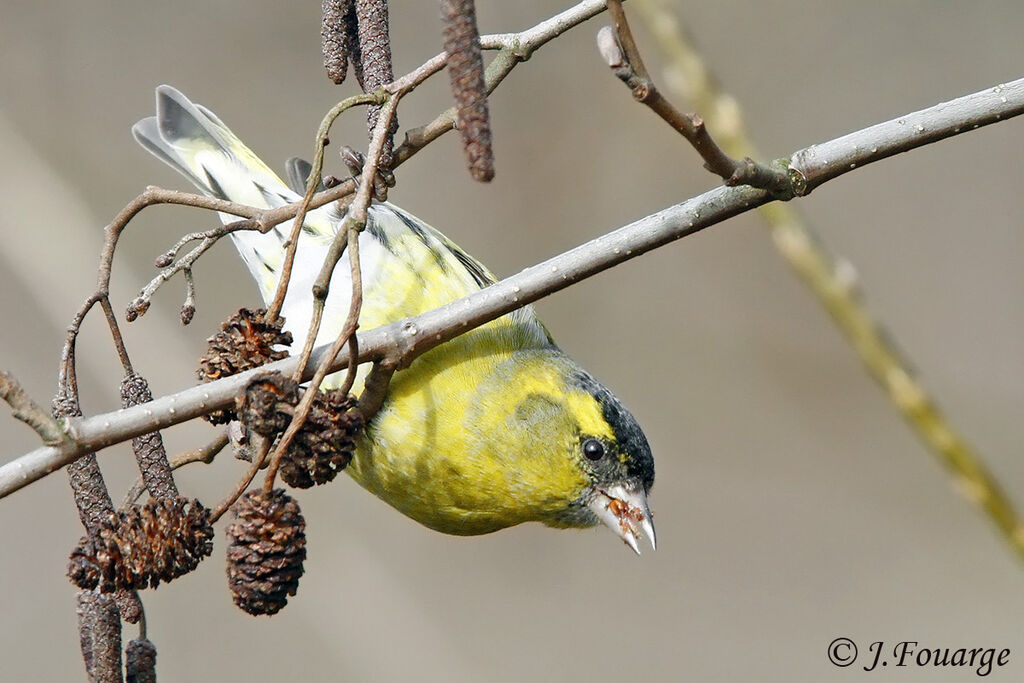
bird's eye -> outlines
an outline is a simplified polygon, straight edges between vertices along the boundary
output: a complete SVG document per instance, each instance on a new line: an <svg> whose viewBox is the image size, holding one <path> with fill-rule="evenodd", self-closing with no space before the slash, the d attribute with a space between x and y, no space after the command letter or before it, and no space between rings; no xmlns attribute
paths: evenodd
<svg viewBox="0 0 1024 683"><path fill-rule="evenodd" d="M600 460L605 455L605 448L600 440L593 438L589 438L582 443L582 451L586 458L592 461Z"/></svg>

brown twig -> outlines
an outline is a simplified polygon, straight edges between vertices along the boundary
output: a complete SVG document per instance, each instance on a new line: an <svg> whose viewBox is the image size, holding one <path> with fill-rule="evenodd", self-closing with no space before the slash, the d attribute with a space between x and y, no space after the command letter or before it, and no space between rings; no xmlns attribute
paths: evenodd
<svg viewBox="0 0 1024 683"><path fill-rule="evenodd" d="M131 322L144 315L150 306L152 297L161 286L179 272L184 272L187 286L191 279L191 270L196 261L222 237L230 232L245 229L254 230L258 228L259 222L255 220L245 220L231 224L234 228L229 231L224 231L213 236L203 238L201 242L176 262L165 268L144 287L138 296L129 303L126 312L126 319Z"/></svg>
<svg viewBox="0 0 1024 683"><path fill-rule="evenodd" d="M186 285L186 296L180 311L180 320L183 325L188 325L192 320L196 311L196 288L191 267L183 270L183 275Z"/></svg>
<svg viewBox="0 0 1024 683"><path fill-rule="evenodd" d="M318 130L316 149L303 206L312 201L314 197L337 191L332 189L314 196L315 188L320 184L323 161L323 154L329 130L335 119L350 106L385 100L385 108L389 110L389 117L393 117L399 100L444 66L443 54L430 60L384 89L375 93L349 98L335 106L323 119ZM356 216L361 216L360 230L365 223L366 206L361 211L350 207L330 247L319 276L313 287L313 312L299 363L295 372L296 380L303 375L317 338L333 271L348 245L348 221ZM268 311L268 317L277 315L283 305L299 239L303 210L300 206L287 248L284 267L274 298ZM364 197L368 206L371 197L368 190L378 190L377 178L381 171L379 160L371 164L363 163L361 184L357 184L352 180L342 184L359 188L358 197ZM381 155L389 135L390 127L385 131L378 126L377 134L371 141L368 156Z"/></svg>
<svg viewBox="0 0 1024 683"><path fill-rule="evenodd" d="M452 93L456 103L458 124L472 177L479 182L489 182L494 177L494 163L484 70L474 0L440 0L445 50L448 55L448 69Z"/></svg>
<svg viewBox="0 0 1024 683"><path fill-rule="evenodd" d="M315 340L318 335L323 308L329 294L331 278L343 252L347 249L350 264L351 292L348 317L326 356L320 363L288 426L275 447L265 479L264 489L271 492L280 463L290 444L307 419L315 397L335 358L355 332L362 303L362 285L358 237L366 222L375 177L394 115L401 97L416 87L418 81L410 81L390 96L382 106L375 131L367 152L367 158L356 194L325 257L319 274L313 285L314 311L302 356L295 372L301 378L309 358L306 349L312 350L310 339Z"/></svg>
<svg viewBox="0 0 1024 683"><path fill-rule="evenodd" d="M194 241L210 239L216 239L240 230L260 230L259 221L254 219L245 219L226 224L222 224L205 231L189 233L180 238L175 245L155 259L154 265L158 268L165 268L173 263L177 253L187 244Z"/></svg>
<svg viewBox="0 0 1024 683"><path fill-rule="evenodd" d="M393 361L399 364L469 330L602 271L771 201L769 193L751 187L719 187L624 226L438 309L360 334L358 359L349 359L347 353L339 355L329 370L344 369L349 362ZM864 168L874 162L945 138L961 135L1024 114L1024 79L1018 79L944 102L796 152L790 159L790 173L809 189L841 175ZM157 398L146 406L69 420L67 429L75 444L67 447L42 447L0 466L0 498L14 492L81 457L85 453L128 440L140 434L174 425L229 405L257 371L249 371ZM263 366L260 371L277 371L290 376L299 359L289 358ZM319 364L329 351L323 348L314 350L309 362Z"/></svg>
<svg viewBox="0 0 1024 683"><path fill-rule="evenodd" d="M275 477L281 461L290 444L307 419L320 385L325 377L334 358L355 332L362 303L362 292L358 243L359 227L354 221L350 221L347 216L343 224L348 240L348 248L352 277L352 286L349 315L341 332L332 344L331 349L318 367L289 424L279 441L271 460L265 480L264 488L268 492L272 490ZM329 274L334 268L326 269L329 258L325 260L325 270ZM350 208L350 216L355 206ZM325 298L327 289L323 289Z"/></svg>
<svg viewBox="0 0 1024 683"><path fill-rule="evenodd" d="M275 291L275 295L268 308L266 319L270 324L277 320L286 297L303 224L308 211L312 208L327 203L326 201L315 202L326 196L332 198L327 201L340 200L353 192L355 188L354 180L342 183L338 186L320 193L316 192L322 179L325 148L328 143L330 130L335 120L343 113L353 106L366 105L382 100L382 94L370 93L347 98L336 105L323 117L316 135L314 156L305 194L302 201L295 205L296 210L292 227L285 251L282 273Z"/></svg>
<svg viewBox="0 0 1024 683"><path fill-rule="evenodd" d="M747 185L769 191L775 198L786 199L793 197L793 190L788 173L784 169L757 163L748 157L737 161L724 152L710 134L702 118L696 114L679 112L660 92L646 71L630 29L620 0L608 0L608 8L614 23L614 29L605 26L598 32L597 41L602 56L615 75L629 87L635 99L647 106L687 140L702 158L706 169L722 178L727 186Z"/></svg>
<svg viewBox="0 0 1024 683"><path fill-rule="evenodd" d="M258 436L259 443L251 463L244 476L237 482L235 488L210 512L210 524L216 523L244 492L252 482L259 470L263 467L272 444L266 437Z"/></svg>
<svg viewBox="0 0 1024 683"><path fill-rule="evenodd" d="M218 437L203 446L177 454L170 459L170 470L176 470L186 465L199 462L210 464L229 442L228 430L224 430ZM123 500L122 507L127 507L136 503L138 499L147 489L146 484L141 475L128 490Z"/></svg>
<svg viewBox="0 0 1024 683"><path fill-rule="evenodd" d="M1024 522L996 476L990 472L976 448L959 432L912 369L912 364L884 324L871 314L853 268L842 256L836 255L790 205L775 203L760 207L758 211L769 226L776 248L807 286L813 292L847 338L863 364L929 451L949 470L961 491L989 517L1008 544L1020 557L1024 557ZM687 84L684 94L714 122L716 113L722 124L717 127L720 142L733 154L758 155L745 127L739 104L718 85L674 16L648 1L637 3L670 61L669 68L677 72L673 82ZM889 155L900 148L881 146L873 141L870 153ZM814 168L814 161L797 154L794 163L804 168ZM921 122L905 122L920 127L917 133L923 138L933 132ZM802 193L812 189L804 183L798 184ZM815 184L827 177L815 172ZM848 144L858 144L855 136ZM992 91L998 95L999 85Z"/></svg>
<svg viewBox="0 0 1024 683"><path fill-rule="evenodd" d="M201 195L149 187L122 209L106 229L97 274L97 285L95 291L89 296L76 313L69 328L62 352L58 382L58 395L76 400L78 395L75 365L75 348L81 325L95 304L100 303L104 310L119 357L126 372L131 372L131 367L109 298L109 288L114 254L121 234L133 218L146 208L158 204L175 204L209 209L246 217L260 219L263 213L251 207Z"/></svg>
<svg viewBox="0 0 1024 683"><path fill-rule="evenodd" d="M114 346L125 373L132 373L133 369L117 320L108 296L103 296L99 301L109 328Z"/></svg>
<svg viewBox="0 0 1024 683"><path fill-rule="evenodd" d="M358 408L366 422L375 415L383 403L392 377L397 368L395 363L385 360L375 362L364 383L364 387L359 399ZM350 367L355 365L350 363Z"/></svg>

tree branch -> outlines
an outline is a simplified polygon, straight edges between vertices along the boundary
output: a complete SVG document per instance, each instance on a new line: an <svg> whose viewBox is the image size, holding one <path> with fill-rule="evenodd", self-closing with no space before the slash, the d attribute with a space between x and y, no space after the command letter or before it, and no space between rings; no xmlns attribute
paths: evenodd
<svg viewBox="0 0 1024 683"><path fill-rule="evenodd" d="M768 192L748 187L719 187L600 237L445 306L359 335L359 361L386 360L403 368L418 355L462 333L620 263L771 201ZM880 159L1024 113L1024 78L949 101L794 153L787 169L799 183L801 196L826 181ZM123 411L68 420L68 434L75 440L72 446L40 448L0 467L0 497L5 496L88 453L154 430L169 427L230 404L255 373L276 370L291 375L299 359L289 358L254 370L191 388ZM331 372L346 367L350 359L343 349L331 366ZM329 349L320 346L310 360L316 366Z"/></svg>
<svg viewBox="0 0 1024 683"><path fill-rule="evenodd" d="M10 405L13 417L25 423L32 428L46 445L56 446L63 443L69 443L70 439L63 429L60 422L52 417L48 411L31 399L14 377L6 372L0 370L0 397Z"/></svg>
<svg viewBox="0 0 1024 683"><path fill-rule="evenodd" d="M1024 558L1024 526L1009 497L985 465L979 453L954 427L920 380L913 375L911 362L894 342L893 337L868 309L853 266L844 258L830 251L807 223L788 205L775 203L758 208L758 212L769 227L777 250L827 311L845 336L867 371L887 394L890 401L924 445L950 472L967 498L988 516L1011 548ZM633 4L643 15L669 61L668 68L675 72L670 82L684 85L682 94L699 110L706 112L722 143L734 156L759 157L746 131L737 101L721 91L673 15L653 0L634 0Z"/></svg>

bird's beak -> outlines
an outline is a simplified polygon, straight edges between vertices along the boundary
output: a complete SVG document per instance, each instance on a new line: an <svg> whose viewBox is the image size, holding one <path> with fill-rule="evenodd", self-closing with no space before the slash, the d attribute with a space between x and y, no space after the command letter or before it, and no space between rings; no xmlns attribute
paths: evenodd
<svg viewBox="0 0 1024 683"><path fill-rule="evenodd" d="M598 519L612 530L636 553L640 554L638 540L642 534L646 534L652 546L656 550L656 536L652 518L642 485L629 483L625 485L617 484L612 486L596 488L589 506Z"/></svg>

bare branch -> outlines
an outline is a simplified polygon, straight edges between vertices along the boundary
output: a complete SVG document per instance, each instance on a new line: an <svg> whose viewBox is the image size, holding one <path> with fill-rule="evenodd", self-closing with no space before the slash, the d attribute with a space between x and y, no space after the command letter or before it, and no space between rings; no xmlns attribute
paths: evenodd
<svg viewBox="0 0 1024 683"><path fill-rule="evenodd" d="M768 192L748 187L719 187L699 196L663 210L525 270L494 285L435 310L363 333L359 338L359 362L387 359L402 366L427 350L473 328L620 263L771 201ZM975 93L871 127L869 135L862 131L794 153L789 169L810 188L881 158L1024 113L1024 78ZM228 406L257 372L278 371L287 375L295 371L299 359L292 357L251 371L198 386L126 410L68 421L69 435L76 441L73 446L40 448L0 467L0 498L75 460L79 455L194 418L212 410ZM329 368L332 372L348 366L349 356L343 349ZM310 363L320 363L329 350L322 346L313 352ZM307 370L304 381L312 376Z"/></svg>
<svg viewBox="0 0 1024 683"><path fill-rule="evenodd" d="M605 10L605 0L586 0L522 32L486 35L479 37L482 49L501 50L485 68L486 91L488 96L514 68L517 64L530 58L532 53L551 40ZM439 115L429 123L406 132L405 141L392 153L392 168L397 167L428 144L456 126L457 109L452 107ZM443 67L447 54L442 53L426 64L439 61Z"/></svg>
<svg viewBox="0 0 1024 683"><path fill-rule="evenodd" d="M288 426L276 445L265 480L265 490L268 494L272 490L277 471L290 443L306 421L320 385L329 372L337 355L355 333L362 304L362 281L360 265L358 234L365 226L378 167L387 149L391 126L401 96L414 88L418 83L410 82L407 89L394 93L381 107L356 195L326 255L320 272L313 286L314 312L300 362L292 375L297 378L303 376L314 341L318 334L323 310L329 291L331 277L342 253L343 246L347 240L352 284L349 313L342 329L325 356L320 360L309 389L302 397ZM354 343L350 349L358 349ZM356 366L350 361L350 369Z"/></svg>
<svg viewBox="0 0 1024 683"><path fill-rule="evenodd" d="M985 465L976 449L955 429L923 384L911 370L911 362L894 342L892 336L868 309L853 266L843 258L831 252L799 215L788 205L775 203L760 207L758 211L770 228L776 248L832 317L859 357L865 368L888 395L889 399L927 448L952 474L971 502L981 508L1016 553L1024 557L1024 526L1009 497ZM672 15L653 6L657 4L646 0L632 3L646 16L649 25L665 53L671 57L669 68L677 72L673 82L686 84L686 96L701 110L709 112L709 119L720 123L716 128L719 138L732 155L758 156L745 130L736 101L720 90Z"/></svg>
<svg viewBox="0 0 1024 683"><path fill-rule="evenodd" d="M790 179L783 169L759 163L747 157L736 162L714 140L701 117L692 113L683 113L664 97L647 72L632 34L620 0L609 0L608 6L615 28L605 27L598 32L597 41L602 56L615 75L630 88L634 98L647 106L687 140L703 159L705 168L719 176L730 186L745 185L766 189L779 199L789 199L792 194Z"/></svg>
<svg viewBox="0 0 1024 683"><path fill-rule="evenodd" d="M71 441L58 421L53 418L50 413L32 400L13 376L6 372L0 370L0 397L10 405L13 417L27 424L37 433L45 445L55 446Z"/></svg>

